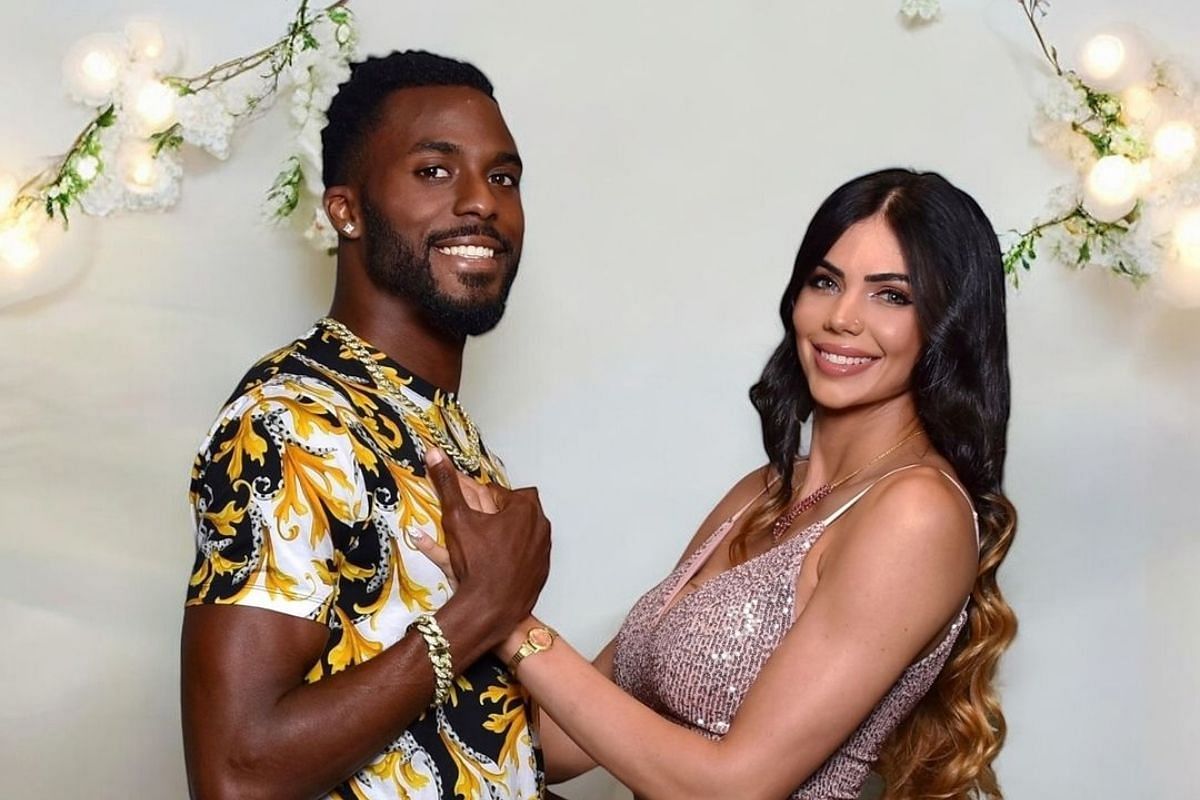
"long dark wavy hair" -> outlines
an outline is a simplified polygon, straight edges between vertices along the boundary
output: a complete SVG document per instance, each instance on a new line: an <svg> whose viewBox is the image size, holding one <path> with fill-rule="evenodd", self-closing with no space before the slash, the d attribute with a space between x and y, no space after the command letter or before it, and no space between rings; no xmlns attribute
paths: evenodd
<svg viewBox="0 0 1200 800"><path fill-rule="evenodd" d="M745 559L747 541L767 534L793 497L792 478L801 447L801 427L813 412L814 402L800 364L792 315L794 302L814 269L849 227L873 216L881 215L897 238L909 273L923 346L911 380L918 417L932 446L950 463L970 495L979 517L981 544L979 567L969 606L969 624L942 673L916 710L890 737L878 764L888 800L1002 798L991 764L1002 744L1007 727L993 685L998 658L1016 633L1016 618L997 585L996 571L1011 545L1017 516L1002 489L1010 399L1005 312L1005 283L998 241L988 219L974 199L936 173L889 169L855 178L837 189L818 209L805 234L779 308L784 334L749 395L761 419L762 441L774 473L782 477L730 545L734 562Z"/></svg>

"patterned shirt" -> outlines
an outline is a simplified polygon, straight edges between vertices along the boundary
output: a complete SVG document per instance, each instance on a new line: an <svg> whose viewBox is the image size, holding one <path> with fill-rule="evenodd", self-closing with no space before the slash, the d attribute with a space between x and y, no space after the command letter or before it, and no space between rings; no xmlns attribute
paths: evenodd
<svg viewBox="0 0 1200 800"><path fill-rule="evenodd" d="M373 383L365 366L331 333L318 324L303 338L265 357L250 370L213 425L193 466L191 493L197 552L186 604L236 604L259 607L313 620L328 627L329 637L322 655L305 677L311 683L372 658L400 639L419 614L436 612L452 595L444 574L412 544L408 534L418 529L442 542L439 501L424 473L422 431L436 424L455 441L464 441L470 424L454 399L367 345L371 357L417 406L406 408ZM525 693L499 660L489 654L460 674L447 704L425 712L389 747L327 796L331 798L428 800L456 796L502 800L542 797L544 782L539 754L527 722ZM482 482L506 482L501 463L480 445L482 464L474 476Z"/></svg>

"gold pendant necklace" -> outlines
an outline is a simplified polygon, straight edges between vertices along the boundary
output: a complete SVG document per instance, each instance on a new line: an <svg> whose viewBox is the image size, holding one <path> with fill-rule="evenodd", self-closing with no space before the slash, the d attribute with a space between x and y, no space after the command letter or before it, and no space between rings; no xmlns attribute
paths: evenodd
<svg viewBox="0 0 1200 800"><path fill-rule="evenodd" d="M908 435L849 474L830 483L824 483L811 493L802 498L777 519L772 529L772 541L777 543L787 531L798 516L811 509L828 496L836 489L861 473L866 469L894 452L909 441L925 433L918 429Z"/></svg>
<svg viewBox="0 0 1200 800"><path fill-rule="evenodd" d="M368 348L367 344L342 323L329 317L323 317L316 323L333 335L362 364L375 386L398 405L400 420L414 442L420 441L439 447L464 471L474 473L482 470L484 460L480 435L474 423L453 398L439 392L440 403L435 399L425 410L406 395L397 381L386 374ZM413 425L414 421L419 423L419 428Z"/></svg>

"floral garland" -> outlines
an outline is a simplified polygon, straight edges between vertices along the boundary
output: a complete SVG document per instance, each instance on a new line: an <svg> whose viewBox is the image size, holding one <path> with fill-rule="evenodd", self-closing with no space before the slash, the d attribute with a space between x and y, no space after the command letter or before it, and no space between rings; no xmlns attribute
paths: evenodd
<svg viewBox="0 0 1200 800"><path fill-rule="evenodd" d="M1100 87L1060 65L1056 48L1047 44L1037 21L1047 13L1045 0L1018 0L1054 73L1043 81L1032 137L1074 163L1081 180L1054 189L1045 214L1024 231L1014 231L1004 257L1005 269L1016 286L1022 270L1028 272L1040 251L1069 266L1101 266L1139 286L1158 270L1160 264L1180 257L1170 235L1173 212L1200 202L1200 166L1194 158L1194 129L1187 120L1198 113L1193 83L1178 65L1164 59L1152 63L1141 80L1135 80L1118 95L1115 83ZM1178 120L1153 127L1154 116L1177 116ZM1120 47L1124 58L1124 44L1100 42L1101 46Z"/></svg>
<svg viewBox="0 0 1200 800"><path fill-rule="evenodd" d="M1141 286L1162 267L1164 281L1184 289L1181 303L1190 304L1200 288L1200 159L1196 158L1200 103L1193 81L1179 65L1165 59L1138 58L1136 36L1096 35L1085 49L1084 73L1062 68L1056 49L1047 42L1038 24L1048 10L1047 0L1017 0L1052 71L1041 83L1031 138L1071 162L1078 179L1053 190L1044 213L1025 230L1004 234L1004 269L1015 287L1041 253L1074 268L1096 265ZM925 24L940 15L940 0L902 0L899 11L908 24ZM1085 63L1090 54L1096 63Z"/></svg>
<svg viewBox="0 0 1200 800"><path fill-rule="evenodd" d="M265 215L271 222L285 223L301 208L309 218L305 236L324 251L337 243L319 200L322 191L320 133L327 121L325 113L338 85L348 77L357 39L347 1L341 0L315 12L302 0L284 36L255 53L224 62L190 78L167 73L179 55L159 29L147 20L131 20L122 36L98 34L81 41L63 63L68 90L75 99L97 110L64 155L18 186L4 188L0 180L0 255L10 262L29 262L37 256L36 235L44 221L58 219L68 228L70 211L77 208L89 215L104 216L117 211L163 210L179 199L183 169L179 151L185 144L199 148L219 159L227 159L234 130L266 110L289 87L298 142L266 196Z"/></svg>

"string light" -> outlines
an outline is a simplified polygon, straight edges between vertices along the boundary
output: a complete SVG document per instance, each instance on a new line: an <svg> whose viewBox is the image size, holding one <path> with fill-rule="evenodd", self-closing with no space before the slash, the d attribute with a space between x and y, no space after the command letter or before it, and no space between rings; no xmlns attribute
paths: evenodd
<svg viewBox="0 0 1200 800"><path fill-rule="evenodd" d="M1126 62L1126 48L1121 38L1113 34L1105 33L1094 36L1084 45L1082 53L1082 65L1086 76L1094 81L1106 81L1116 76Z"/></svg>
<svg viewBox="0 0 1200 800"><path fill-rule="evenodd" d="M136 88L133 94L133 109L145 130L151 132L165 128L174 120L176 93L160 81L147 81Z"/></svg>
<svg viewBox="0 0 1200 800"><path fill-rule="evenodd" d="M1098 160L1089 173L1085 182L1084 209L1093 217L1102 222L1114 222L1126 216L1136 205L1140 174L1131 161L1124 156L1112 155Z"/></svg>
<svg viewBox="0 0 1200 800"><path fill-rule="evenodd" d="M125 36L129 43L132 54L138 60L154 62L159 60L166 54L167 46L166 39L161 28L154 20L143 17L135 17L128 20L124 28Z"/></svg>
<svg viewBox="0 0 1200 800"><path fill-rule="evenodd" d="M71 48L63 62L64 77L70 92L81 101L98 106L106 101L119 85L125 62L123 42L120 38L109 34L94 34L79 41Z"/></svg>
<svg viewBox="0 0 1200 800"><path fill-rule="evenodd" d="M129 191L139 194L149 193L156 187L162 176L162 167L149 145L143 142L130 142L122 146L118 156L118 173L124 185Z"/></svg>
<svg viewBox="0 0 1200 800"><path fill-rule="evenodd" d="M1152 147L1155 158L1172 173L1184 172L1191 164L1197 151L1197 136L1195 128L1187 121L1177 120L1166 123L1160 127L1153 137Z"/></svg>
<svg viewBox="0 0 1200 800"><path fill-rule="evenodd" d="M1154 116L1159 109L1150 88L1144 85L1136 85L1129 88L1122 93L1121 98L1122 112L1128 122L1147 122Z"/></svg>
<svg viewBox="0 0 1200 800"><path fill-rule="evenodd" d="M40 248L28 231L19 226L14 226L0 232L0 259L16 270L24 270L31 266L40 254Z"/></svg>

